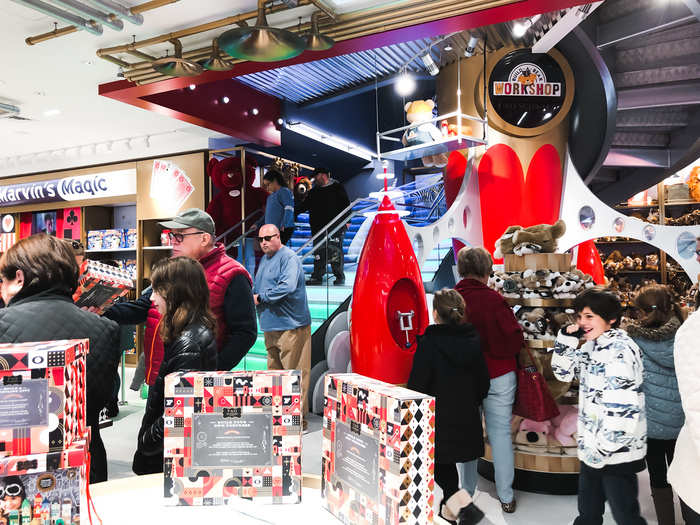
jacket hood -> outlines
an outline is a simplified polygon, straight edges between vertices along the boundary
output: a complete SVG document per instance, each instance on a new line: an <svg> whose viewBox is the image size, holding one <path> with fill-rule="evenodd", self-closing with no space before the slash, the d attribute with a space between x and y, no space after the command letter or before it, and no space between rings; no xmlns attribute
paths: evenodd
<svg viewBox="0 0 700 525"><path fill-rule="evenodd" d="M646 327L642 326L633 320L623 327L632 338L641 338L653 341L662 341L672 339L681 325L681 321L676 316L672 316L666 323L659 327Z"/></svg>
<svg viewBox="0 0 700 525"><path fill-rule="evenodd" d="M474 360L475 356L473 352L466 351L468 346L465 342L465 339L478 346L479 342L477 330L470 324L466 323L457 326L438 324L429 325L426 329L422 337L430 337L430 341L439 352L449 361L457 366L464 367L470 364Z"/></svg>

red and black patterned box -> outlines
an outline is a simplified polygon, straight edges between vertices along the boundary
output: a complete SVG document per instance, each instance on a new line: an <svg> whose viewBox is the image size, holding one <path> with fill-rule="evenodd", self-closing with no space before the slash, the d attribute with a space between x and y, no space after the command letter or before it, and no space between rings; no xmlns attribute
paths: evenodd
<svg viewBox="0 0 700 525"><path fill-rule="evenodd" d="M61 450L86 436L85 403L85 379L86 367L85 360L90 341L85 339L47 342L0 345L0 457L43 453Z"/></svg>
<svg viewBox="0 0 700 525"><path fill-rule="evenodd" d="M325 380L322 474L322 497L326 508L344 523L359 525L427 524L433 522L435 418L435 398L356 374L330 374Z"/></svg>
<svg viewBox="0 0 700 525"><path fill-rule="evenodd" d="M101 314L113 305L117 299L128 294L130 290L134 288L134 284L130 274L127 270L107 265L98 261L86 259L81 266L81 273L78 287L73 295L73 302L80 307L93 307L97 309L96 313Z"/></svg>
<svg viewBox="0 0 700 525"><path fill-rule="evenodd" d="M231 497L241 497L264 503L298 503L301 499L301 451L302 439L301 378L299 370L173 373L165 379L164 466L166 505L226 505Z"/></svg>
<svg viewBox="0 0 700 525"><path fill-rule="evenodd" d="M62 451L23 456L7 457L0 459L0 484L3 488L3 516L11 523L56 523L59 518L66 524L80 523L80 510L81 494L84 490L87 445L85 441L77 441Z"/></svg>

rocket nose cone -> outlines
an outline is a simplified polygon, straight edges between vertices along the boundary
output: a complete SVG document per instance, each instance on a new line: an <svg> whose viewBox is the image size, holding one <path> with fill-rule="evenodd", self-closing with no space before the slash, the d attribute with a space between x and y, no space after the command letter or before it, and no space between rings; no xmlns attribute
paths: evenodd
<svg viewBox="0 0 700 525"><path fill-rule="evenodd" d="M381 203L378 209L378 211L390 211L395 210L395 208L392 203L388 196L385 195L383 198Z"/></svg>

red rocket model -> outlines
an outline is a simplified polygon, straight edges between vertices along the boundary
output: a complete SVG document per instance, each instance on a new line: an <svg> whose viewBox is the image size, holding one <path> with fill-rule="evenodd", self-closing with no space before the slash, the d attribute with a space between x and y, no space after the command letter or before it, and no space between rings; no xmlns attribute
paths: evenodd
<svg viewBox="0 0 700 525"><path fill-rule="evenodd" d="M385 194L371 226L358 263L353 292L350 333L351 337L351 359L353 372L394 384L405 384L408 380L416 347L416 336L423 333L429 322L425 293L419 265L405 228L389 198Z"/></svg>

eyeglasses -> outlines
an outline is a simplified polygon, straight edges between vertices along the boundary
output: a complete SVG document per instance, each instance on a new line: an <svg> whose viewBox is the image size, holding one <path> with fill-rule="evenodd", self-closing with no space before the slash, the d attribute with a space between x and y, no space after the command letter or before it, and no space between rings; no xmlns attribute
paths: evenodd
<svg viewBox="0 0 700 525"><path fill-rule="evenodd" d="M280 234L274 234L272 235L261 236L257 237L257 239L259 242L263 242L263 240L268 242L272 240L275 237L279 235Z"/></svg>
<svg viewBox="0 0 700 525"><path fill-rule="evenodd" d="M4 487L0 487L0 499L2 499L6 496L13 497L19 496L22 493L23 487L15 482Z"/></svg>
<svg viewBox="0 0 700 525"><path fill-rule="evenodd" d="M184 237L186 236L206 233L207 232L197 231L199 232L183 233L168 232L168 237L172 243L172 241L174 241L178 243L182 243L184 241Z"/></svg>

